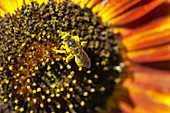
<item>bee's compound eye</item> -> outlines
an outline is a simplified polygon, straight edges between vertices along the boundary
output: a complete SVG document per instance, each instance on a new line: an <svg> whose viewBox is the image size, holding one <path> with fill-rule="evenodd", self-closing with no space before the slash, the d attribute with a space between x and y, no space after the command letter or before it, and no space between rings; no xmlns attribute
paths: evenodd
<svg viewBox="0 0 170 113"><path fill-rule="evenodd" d="M75 47L76 45L76 41L74 39L70 39L68 42L68 46L71 47Z"/></svg>

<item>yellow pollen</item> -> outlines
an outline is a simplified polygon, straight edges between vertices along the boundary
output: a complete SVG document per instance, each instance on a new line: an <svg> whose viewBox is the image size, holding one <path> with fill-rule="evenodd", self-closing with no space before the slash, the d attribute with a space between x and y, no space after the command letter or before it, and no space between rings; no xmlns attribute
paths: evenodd
<svg viewBox="0 0 170 113"><path fill-rule="evenodd" d="M90 84L92 84L92 80L89 79L88 82Z"/></svg>
<svg viewBox="0 0 170 113"><path fill-rule="evenodd" d="M41 97L43 101L45 98L45 96L43 95Z"/></svg>
<svg viewBox="0 0 170 113"><path fill-rule="evenodd" d="M84 106L85 104L85 102L83 100L80 104L82 105L80 106Z"/></svg>
<svg viewBox="0 0 170 113"><path fill-rule="evenodd" d="M50 73L47 75L50 77L53 75Z"/></svg>
<svg viewBox="0 0 170 113"><path fill-rule="evenodd" d="M76 79L75 79L71 82L74 84L76 84Z"/></svg>
<svg viewBox="0 0 170 113"><path fill-rule="evenodd" d="M48 65L47 70L50 70L51 69L50 65Z"/></svg>
<svg viewBox="0 0 170 113"><path fill-rule="evenodd" d="M5 97L4 102L7 102L9 100L6 98Z"/></svg>
<svg viewBox="0 0 170 113"><path fill-rule="evenodd" d="M31 34L31 37L34 38L35 36L35 34Z"/></svg>
<svg viewBox="0 0 170 113"><path fill-rule="evenodd" d="M99 62L96 62L96 66L99 66Z"/></svg>
<svg viewBox="0 0 170 113"><path fill-rule="evenodd" d="M61 107L61 105L59 104L56 106L59 110Z"/></svg>
<svg viewBox="0 0 170 113"><path fill-rule="evenodd" d="M68 75L68 78L71 79L72 77L72 75Z"/></svg>
<svg viewBox="0 0 170 113"><path fill-rule="evenodd" d="M36 86L36 83L34 81L33 86Z"/></svg>
<svg viewBox="0 0 170 113"><path fill-rule="evenodd" d="M23 55L19 53L19 57L21 57Z"/></svg>
<svg viewBox="0 0 170 113"><path fill-rule="evenodd" d="M104 86L99 89L99 90L103 92L104 90L105 92L105 87Z"/></svg>
<svg viewBox="0 0 170 113"><path fill-rule="evenodd" d="M101 64L102 65L106 65L107 62L106 61L102 61Z"/></svg>
<svg viewBox="0 0 170 113"><path fill-rule="evenodd" d="M3 67L0 67L0 71L3 71Z"/></svg>
<svg viewBox="0 0 170 113"><path fill-rule="evenodd" d="M18 106L15 106L14 109L17 110L18 108Z"/></svg>
<svg viewBox="0 0 170 113"><path fill-rule="evenodd" d="M90 74L91 72L91 70L89 70L88 69L87 74Z"/></svg>
<svg viewBox="0 0 170 113"><path fill-rule="evenodd" d="M69 91L72 92L73 90L73 88L69 88Z"/></svg>
<svg viewBox="0 0 170 113"><path fill-rule="evenodd" d="M73 75L76 73L73 71L72 70L70 74Z"/></svg>
<svg viewBox="0 0 170 113"><path fill-rule="evenodd" d="M54 61L52 61L51 63L53 66L54 62Z"/></svg>
<svg viewBox="0 0 170 113"><path fill-rule="evenodd" d="M88 96L88 92L84 92L83 95L84 96Z"/></svg>
<svg viewBox="0 0 170 113"><path fill-rule="evenodd" d="M93 88L91 88L90 92L95 92L95 89Z"/></svg>
<svg viewBox="0 0 170 113"><path fill-rule="evenodd" d="M45 33L47 32L43 31L43 35L47 34Z"/></svg>
<svg viewBox="0 0 170 113"><path fill-rule="evenodd" d="M51 92L48 90L47 89L46 94L49 94Z"/></svg>
<svg viewBox="0 0 170 113"><path fill-rule="evenodd" d="M33 51L34 47L34 46L32 46L31 48Z"/></svg>
<svg viewBox="0 0 170 113"><path fill-rule="evenodd" d="M44 106L43 102L42 104L41 102L40 107L43 108Z"/></svg>
<svg viewBox="0 0 170 113"><path fill-rule="evenodd" d="M42 65L45 66L45 62L42 62Z"/></svg>
<svg viewBox="0 0 170 113"><path fill-rule="evenodd" d="M57 97L59 97L61 95L57 93L56 96Z"/></svg>
<svg viewBox="0 0 170 113"><path fill-rule="evenodd" d="M17 99L13 102L18 103L19 99L18 101Z"/></svg>
<svg viewBox="0 0 170 113"><path fill-rule="evenodd" d="M29 58L32 58L32 55L29 55Z"/></svg>
<svg viewBox="0 0 170 113"><path fill-rule="evenodd" d="M32 73L32 76L35 76L35 73Z"/></svg>
<svg viewBox="0 0 170 113"><path fill-rule="evenodd" d="M68 98L70 98L70 94L68 92L66 96Z"/></svg>
<svg viewBox="0 0 170 113"><path fill-rule="evenodd" d="M20 112L23 112L24 110L23 106L21 109L20 107Z"/></svg>
<svg viewBox="0 0 170 113"><path fill-rule="evenodd" d="M36 90L33 90L33 93L36 93Z"/></svg>
<svg viewBox="0 0 170 113"><path fill-rule="evenodd" d="M109 67L106 66L102 69L106 71L109 70Z"/></svg>
<svg viewBox="0 0 170 113"><path fill-rule="evenodd" d="M70 103L69 108L72 109L73 107L72 103L71 105Z"/></svg>
<svg viewBox="0 0 170 113"><path fill-rule="evenodd" d="M51 97L54 97L56 95L52 94L51 93Z"/></svg>
<svg viewBox="0 0 170 113"><path fill-rule="evenodd" d="M25 46L25 43L22 43L21 47Z"/></svg>
<svg viewBox="0 0 170 113"><path fill-rule="evenodd" d="M71 69L71 66L69 65L66 66L68 67L66 68Z"/></svg>
<svg viewBox="0 0 170 113"><path fill-rule="evenodd" d="M24 67L22 65L19 70L22 71Z"/></svg>
<svg viewBox="0 0 170 113"><path fill-rule="evenodd" d="M55 90L58 92L60 92L60 89Z"/></svg>
<svg viewBox="0 0 170 113"><path fill-rule="evenodd" d="M8 84L9 82L9 80L5 80L5 83Z"/></svg>
<svg viewBox="0 0 170 113"><path fill-rule="evenodd" d="M27 101L30 101L31 100L29 96L27 99Z"/></svg>
<svg viewBox="0 0 170 113"><path fill-rule="evenodd" d="M56 61L60 61L60 59L58 58L56 58Z"/></svg>
<svg viewBox="0 0 170 113"><path fill-rule="evenodd" d="M14 89L17 89L17 86L14 86Z"/></svg>
<svg viewBox="0 0 170 113"><path fill-rule="evenodd" d="M36 70L40 69L37 67L39 66L35 67L35 71Z"/></svg>
<svg viewBox="0 0 170 113"><path fill-rule="evenodd" d="M63 69L64 68L61 64L60 67L60 69Z"/></svg>
<svg viewBox="0 0 170 113"><path fill-rule="evenodd" d="M9 66L9 70L12 70L13 68L13 66Z"/></svg>
<svg viewBox="0 0 170 113"><path fill-rule="evenodd" d="M60 90L60 91L64 91L64 90L63 86Z"/></svg>
<svg viewBox="0 0 170 113"><path fill-rule="evenodd" d="M18 93L21 95L23 95L23 92Z"/></svg>
<svg viewBox="0 0 170 113"><path fill-rule="evenodd" d="M33 102L36 103L38 101L35 99L33 99Z"/></svg>
<svg viewBox="0 0 170 113"><path fill-rule="evenodd" d="M49 98L46 100L49 102L51 102L51 99Z"/></svg>
<svg viewBox="0 0 170 113"><path fill-rule="evenodd" d="M94 76L97 80L98 76L96 73Z"/></svg>
<svg viewBox="0 0 170 113"><path fill-rule="evenodd" d="M47 37L49 40L50 36L50 35L48 35Z"/></svg>
<svg viewBox="0 0 170 113"><path fill-rule="evenodd" d="M65 82L64 84L67 88L69 85L69 83Z"/></svg>
<svg viewBox="0 0 170 113"><path fill-rule="evenodd" d="M37 92L40 92L41 90L41 88L37 88Z"/></svg>
<svg viewBox="0 0 170 113"><path fill-rule="evenodd" d="M12 95L12 93L10 93L9 96L10 98Z"/></svg>
<svg viewBox="0 0 170 113"><path fill-rule="evenodd" d="M27 79L27 83L30 83L30 79Z"/></svg>
<svg viewBox="0 0 170 113"><path fill-rule="evenodd" d="M11 59L11 56L8 56L8 61L12 60Z"/></svg>
<svg viewBox="0 0 170 113"><path fill-rule="evenodd" d="M79 67L79 71L82 71L82 67Z"/></svg>
<svg viewBox="0 0 170 113"><path fill-rule="evenodd" d="M20 74L18 72L17 74L18 78Z"/></svg>
<svg viewBox="0 0 170 113"><path fill-rule="evenodd" d="M39 42L41 39L41 37L39 37L38 40Z"/></svg>
<svg viewBox="0 0 170 113"><path fill-rule="evenodd" d="M49 53L47 50L46 52L47 56Z"/></svg>
<svg viewBox="0 0 170 113"><path fill-rule="evenodd" d="M49 86L54 89L56 85L55 84L53 84L51 85Z"/></svg>

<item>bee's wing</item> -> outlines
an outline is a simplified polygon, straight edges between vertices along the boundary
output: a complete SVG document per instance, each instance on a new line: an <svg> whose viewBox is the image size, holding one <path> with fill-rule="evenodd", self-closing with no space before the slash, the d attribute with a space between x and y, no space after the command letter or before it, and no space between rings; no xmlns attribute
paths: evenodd
<svg viewBox="0 0 170 113"><path fill-rule="evenodd" d="M79 47L78 46L79 52L79 54L76 54L77 58L83 66L83 67L90 68L91 67L91 63L89 58L86 52L82 49L80 45L78 45Z"/></svg>

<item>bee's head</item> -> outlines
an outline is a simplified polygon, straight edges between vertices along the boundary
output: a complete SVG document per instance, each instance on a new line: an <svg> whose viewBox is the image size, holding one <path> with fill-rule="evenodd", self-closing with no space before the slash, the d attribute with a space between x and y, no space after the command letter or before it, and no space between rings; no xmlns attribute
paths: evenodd
<svg viewBox="0 0 170 113"><path fill-rule="evenodd" d="M76 41L75 39L69 39L67 43L68 43L68 47L72 47L73 48L77 46Z"/></svg>
<svg viewBox="0 0 170 113"><path fill-rule="evenodd" d="M79 37L77 36L73 36L68 33L63 33L62 37L61 38L62 44L66 44L69 48L75 48L77 45L76 41L77 42L79 42Z"/></svg>

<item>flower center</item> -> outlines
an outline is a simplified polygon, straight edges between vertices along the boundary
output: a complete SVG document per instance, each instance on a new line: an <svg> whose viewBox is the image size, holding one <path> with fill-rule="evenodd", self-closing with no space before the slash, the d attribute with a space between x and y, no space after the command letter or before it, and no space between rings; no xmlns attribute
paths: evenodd
<svg viewBox="0 0 170 113"><path fill-rule="evenodd" d="M87 7L81 8L80 6L68 1L57 3L53 1L50 1L46 4L42 4L41 7L38 3L34 2L30 5L23 5L21 10L16 11L15 15L6 14L5 18L0 18L0 63L0 91L4 102L11 103L14 110L22 112L44 111L51 112L70 112L93 113L100 108L104 107L106 100L113 90L115 86L115 80L121 73L120 69L114 68L119 66L120 62L118 47L116 37L113 33L113 29L108 25L104 25L99 17L92 13L91 9L85 8ZM75 37L69 42L72 46L75 40L76 45L74 49L63 46L63 41L61 33L69 33L71 37L78 36L79 42ZM84 63L88 64L88 59L92 65L87 67Z"/></svg>

